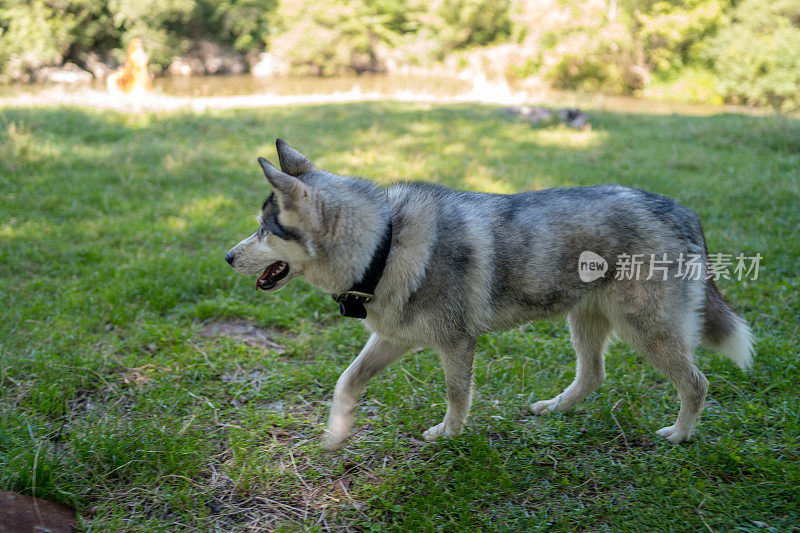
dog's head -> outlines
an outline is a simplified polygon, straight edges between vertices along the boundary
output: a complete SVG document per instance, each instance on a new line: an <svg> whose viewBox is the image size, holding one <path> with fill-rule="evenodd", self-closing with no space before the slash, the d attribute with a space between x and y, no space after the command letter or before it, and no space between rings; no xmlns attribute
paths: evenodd
<svg viewBox="0 0 800 533"><path fill-rule="evenodd" d="M258 230L229 250L225 257L229 264L240 273L247 275L260 274L256 282L256 288L267 291L279 290L295 277L303 273L304 266L314 259L317 253L314 246L315 236L321 232L321 220L315 214L316 194L303 180L305 174L314 172L316 168L307 158L292 148L279 138L276 142L280 165L283 170L279 170L264 158L258 159L273 192L266 200L258 217Z"/></svg>
<svg viewBox="0 0 800 533"><path fill-rule="evenodd" d="M257 231L227 252L226 259L238 272L247 275L260 274L256 282L256 288L267 291L280 289L296 276L302 275L314 285L332 293L343 292L359 279L369 264L376 248L384 237L389 218L389 209L385 190L366 180L341 176L318 168L306 157L278 138L276 142L280 170L261 157L259 162L273 191L263 204Z"/></svg>

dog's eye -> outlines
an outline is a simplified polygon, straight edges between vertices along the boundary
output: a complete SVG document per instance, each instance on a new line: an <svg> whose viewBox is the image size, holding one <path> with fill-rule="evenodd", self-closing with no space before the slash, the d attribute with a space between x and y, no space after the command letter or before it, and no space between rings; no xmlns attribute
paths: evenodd
<svg viewBox="0 0 800 533"><path fill-rule="evenodd" d="M260 228L259 231L259 235L262 237L266 237L268 233L268 231L264 228Z"/></svg>

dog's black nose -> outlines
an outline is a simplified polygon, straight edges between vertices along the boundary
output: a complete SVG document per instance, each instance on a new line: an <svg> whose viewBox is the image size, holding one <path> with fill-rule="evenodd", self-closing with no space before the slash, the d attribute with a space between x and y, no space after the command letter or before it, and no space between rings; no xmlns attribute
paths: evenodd
<svg viewBox="0 0 800 533"><path fill-rule="evenodd" d="M234 258L232 254L228 251L225 256L225 260L230 264L232 264Z"/></svg>

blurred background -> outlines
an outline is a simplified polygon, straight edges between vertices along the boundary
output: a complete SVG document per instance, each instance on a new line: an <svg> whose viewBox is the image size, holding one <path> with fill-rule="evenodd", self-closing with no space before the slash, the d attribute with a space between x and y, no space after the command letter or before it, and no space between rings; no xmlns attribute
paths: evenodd
<svg viewBox="0 0 800 533"><path fill-rule="evenodd" d="M639 96L690 103L751 105L788 111L800 108L800 0L357 0L353 1L203 0L0 0L0 95L19 94L50 83L104 86L109 75L122 65L131 42L138 37L150 61L146 66L157 94L193 96L218 96L265 93L304 94L357 91L382 93L403 91L445 97L468 93L478 100L522 100L552 89Z"/></svg>

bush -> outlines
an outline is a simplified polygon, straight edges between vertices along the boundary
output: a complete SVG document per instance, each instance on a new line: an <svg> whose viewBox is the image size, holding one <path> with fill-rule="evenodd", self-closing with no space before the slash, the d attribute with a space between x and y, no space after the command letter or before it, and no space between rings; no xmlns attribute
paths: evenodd
<svg viewBox="0 0 800 533"><path fill-rule="evenodd" d="M393 47L404 35L417 32L421 25L418 16L424 7L420 1L408 2L400 0L368 0L346 1L313 0L282 5L280 10L281 30L270 42L270 49L279 57L287 62L290 71L296 74L331 75L352 72L383 71L384 65L380 54L382 47Z"/></svg>
<svg viewBox="0 0 800 533"><path fill-rule="evenodd" d="M220 42L231 45L237 51L244 52L263 50L266 46L270 35L274 29L272 22L277 8L277 0L202 0L198 5L196 26L203 26L206 34L216 38Z"/></svg>
<svg viewBox="0 0 800 533"><path fill-rule="evenodd" d="M642 0L622 0L608 4L590 3L583 0L572 0L568 2L574 13L571 24L545 35L542 40L543 45L552 50L557 58L553 66L544 75L558 87L627 92L642 89L650 83L652 76L682 69L696 60L698 44L716 31L723 19L723 10L728 4L728 0L682 0L662 1Z"/></svg>
<svg viewBox="0 0 800 533"><path fill-rule="evenodd" d="M596 91L602 89L613 92L624 92L630 89L623 79L623 74L619 66L612 62L602 55L588 54L566 54L554 66L547 71L545 77L555 88L571 90Z"/></svg>
<svg viewBox="0 0 800 533"><path fill-rule="evenodd" d="M694 103L719 105L724 103L724 98L719 89L719 83L715 74L709 66L700 64L686 67L676 72L671 72L669 76L655 76L653 83L641 91L641 95L648 98Z"/></svg>
<svg viewBox="0 0 800 533"><path fill-rule="evenodd" d="M444 47L453 49L486 45L507 38L511 35L512 25L510 14L510 0L443 0L438 13L441 18L441 25L439 36Z"/></svg>
<svg viewBox="0 0 800 533"><path fill-rule="evenodd" d="M265 49L271 29L271 22L278 0L148 0L74 0L70 2L49 2L45 0L12 1L0 0L0 74L8 74L15 78L23 78L26 70L70 60L81 63L86 52L100 52L103 56L111 50L119 61L124 58L127 45L133 37L141 37L150 56L150 68L157 71L166 67L175 56L186 53L197 38L204 37L243 52Z"/></svg>
<svg viewBox="0 0 800 533"><path fill-rule="evenodd" d="M720 89L730 102L755 105L769 105L779 109L788 110L800 109L800 0L776 0L768 3L758 0L745 0L733 11L730 25L722 29L712 41L704 54L712 63L719 81Z"/></svg>
<svg viewBox="0 0 800 533"><path fill-rule="evenodd" d="M35 0L28 2L10 2L0 1L0 74L8 74L14 77L22 77L28 69L48 64L60 63L68 49L75 20L69 14L51 7L45 1Z"/></svg>

